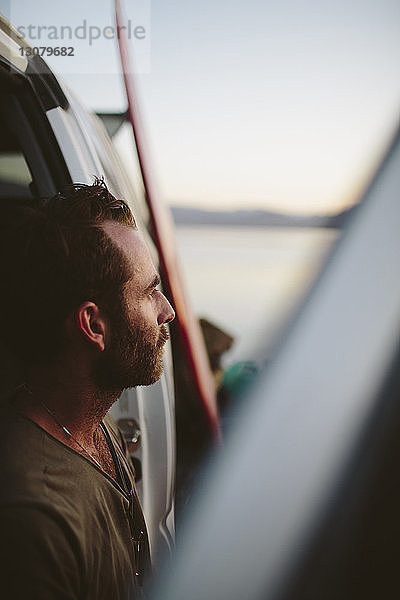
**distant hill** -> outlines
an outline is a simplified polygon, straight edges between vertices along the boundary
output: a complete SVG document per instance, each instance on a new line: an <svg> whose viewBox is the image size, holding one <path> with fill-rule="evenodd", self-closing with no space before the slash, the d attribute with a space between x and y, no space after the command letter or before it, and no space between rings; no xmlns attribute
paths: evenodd
<svg viewBox="0 0 400 600"><path fill-rule="evenodd" d="M300 215L286 214L264 210L215 211L184 207L172 206L171 209L174 220L176 224L235 226L303 227L321 227L342 228L350 216L356 208L356 205L333 216L311 215Z"/></svg>

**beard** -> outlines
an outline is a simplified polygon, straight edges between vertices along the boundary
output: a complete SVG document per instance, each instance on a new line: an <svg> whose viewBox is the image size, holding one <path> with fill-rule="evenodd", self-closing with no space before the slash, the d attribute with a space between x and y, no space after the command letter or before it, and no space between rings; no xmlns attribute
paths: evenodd
<svg viewBox="0 0 400 600"><path fill-rule="evenodd" d="M93 377L95 384L103 391L117 391L138 386L153 384L160 378L163 370L162 359L164 345L169 338L168 332L165 325L149 327L137 323L133 324L125 312L121 311L119 315L114 315L111 324L111 334L107 347L94 364Z"/></svg>

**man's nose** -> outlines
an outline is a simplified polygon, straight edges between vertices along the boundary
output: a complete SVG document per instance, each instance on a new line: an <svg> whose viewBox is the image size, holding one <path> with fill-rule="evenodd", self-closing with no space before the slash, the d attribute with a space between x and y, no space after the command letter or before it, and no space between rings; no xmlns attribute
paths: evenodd
<svg viewBox="0 0 400 600"><path fill-rule="evenodd" d="M157 320L158 324L159 325L171 322L175 317L175 312L168 300L161 292L162 300L162 305L160 313Z"/></svg>

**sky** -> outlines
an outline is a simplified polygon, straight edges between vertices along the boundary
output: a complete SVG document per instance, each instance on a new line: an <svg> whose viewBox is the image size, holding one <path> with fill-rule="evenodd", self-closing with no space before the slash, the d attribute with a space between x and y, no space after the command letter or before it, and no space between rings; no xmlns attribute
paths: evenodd
<svg viewBox="0 0 400 600"><path fill-rule="evenodd" d="M301 213L332 213L341 210L357 200L398 124L400 101L400 4L397 0L277 1L261 0L125 0L124 9L131 26L131 44L136 60L136 79L156 174L163 196L169 203L218 209L262 208ZM3 11L38 46L55 46L65 42L53 39L63 25L72 28L72 38L64 45L74 48L74 56L46 57L52 67L90 108L102 111L125 110L126 102L121 83L115 39L111 39L113 23L113 3L109 0L56 2L16 0L0 0ZM39 36L38 25L49 27Z"/></svg>

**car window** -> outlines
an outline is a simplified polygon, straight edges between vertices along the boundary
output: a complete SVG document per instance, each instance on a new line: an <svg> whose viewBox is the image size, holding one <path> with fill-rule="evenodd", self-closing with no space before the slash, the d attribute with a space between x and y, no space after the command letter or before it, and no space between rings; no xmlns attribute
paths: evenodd
<svg viewBox="0 0 400 600"><path fill-rule="evenodd" d="M30 194L29 185L31 181L32 177L28 167L24 156L22 152L17 150L11 151L6 149L0 152L0 196L7 196L8 194L25 196Z"/></svg>
<svg viewBox="0 0 400 600"><path fill-rule="evenodd" d="M5 197L10 196L15 197L27 197L31 196L30 185L32 181L32 176L17 136L15 132L16 118L10 120L9 112L5 109L5 105L9 96L3 94L0 101L0 126L1 130L0 143L0 197Z"/></svg>
<svg viewBox="0 0 400 600"><path fill-rule="evenodd" d="M70 182L65 169L65 164L51 130L44 111L34 93L27 82L15 86L14 80L11 76L9 81L3 82L3 88L0 94L0 197L16 198L20 199L51 195L55 192L58 186Z"/></svg>

